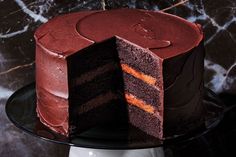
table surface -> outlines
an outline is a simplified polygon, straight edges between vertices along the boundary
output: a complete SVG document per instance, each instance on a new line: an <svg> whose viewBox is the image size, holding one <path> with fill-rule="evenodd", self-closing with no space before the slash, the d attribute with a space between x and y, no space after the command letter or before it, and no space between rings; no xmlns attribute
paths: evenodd
<svg viewBox="0 0 236 157"><path fill-rule="evenodd" d="M18 129L7 119L4 108L7 100L13 92L29 83L34 81L35 63L34 65L35 47L35 42L33 36L35 29L55 16L61 14L83 10L95 10L104 8L108 9L124 7L149 9L150 10L159 10L173 6L165 12L180 16L192 22L196 22L202 24L205 34L206 59L205 60L205 85L219 95L228 107L236 104L236 99L234 98L236 94L236 67L235 69L236 61L236 4L235 0L191 0L184 4L175 7L172 5L178 3L178 0L159 0L161 1L151 0L147 1L143 0L122 0L118 1L112 0L105 0L105 6L102 0L87 0L89 1L79 0L64 1L56 0L38 0L34 1L30 0L0 0L0 126L0 153L2 157L19 156L33 156L38 157L43 156L45 157L68 156L68 147L51 143L37 139L25 133ZM218 129L194 142L187 145L182 145L164 150L166 156L210 156L214 157L219 156L229 156L230 152L236 154L236 145L234 141L236 141L236 111L233 110L225 116L224 123L220 124Z"/></svg>

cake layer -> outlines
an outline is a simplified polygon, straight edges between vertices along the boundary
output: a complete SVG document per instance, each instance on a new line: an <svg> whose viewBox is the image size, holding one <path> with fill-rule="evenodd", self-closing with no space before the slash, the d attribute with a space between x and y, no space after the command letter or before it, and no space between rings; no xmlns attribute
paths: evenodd
<svg viewBox="0 0 236 157"><path fill-rule="evenodd" d="M75 77L79 77L81 75L90 71L94 71L95 70L101 66L103 66L107 64L113 64L110 62L117 63L118 63L118 56L116 52L115 38L111 38L96 44L94 44L80 51L79 52L67 57L68 66L70 66L67 68L71 70L69 76L73 78Z"/></svg>
<svg viewBox="0 0 236 157"><path fill-rule="evenodd" d="M163 89L162 84L162 76L161 69L162 63L161 59L156 56L151 52L135 45L132 43L121 38L117 37L116 43L121 65L123 69L127 67L126 65L128 65L131 69L126 68L128 72L129 70L132 74L132 69L134 69L136 73L139 73L136 75L141 75L139 79L145 79L150 82L148 83L151 85L157 86L159 89ZM145 75L143 76L141 74Z"/></svg>
<svg viewBox="0 0 236 157"><path fill-rule="evenodd" d="M99 66L95 69L90 71L85 72L87 73L80 74L80 76L76 77L72 80L71 81L71 85L72 87L81 85L88 82L93 81L97 77L109 72L116 71L118 71L118 64L112 61L111 62L101 66Z"/></svg>
<svg viewBox="0 0 236 157"><path fill-rule="evenodd" d="M91 81L74 87L71 90L72 93L70 98L73 99L70 101L77 102L77 105L82 104L86 102L100 94L109 91L119 92L123 92L122 79L120 72L121 71L111 71L101 75L100 75L96 77Z"/></svg>
<svg viewBox="0 0 236 157"><path fill-rule="evenodd" d="M120 123L126 124L128 122L127 117L127 112L126 105L124 105L124 102L120 99L114 99L110 101L102 104L97 107L96 109L92 109L87 112L85 112L81 114L77 112L77 114L71 114L70 117L71 126L73 129L72 135L73 134L75 134L80 133L92 127L95 127L101 125L109 125L109 123L115 124ZM73 110L76 111L76 109Z"/></svg>
<svg viewBox="0 0 236 157"><path fill-rule="evenodd" d="M128 104L128 119L130 123L144 132L148 134L157 138L163 137L162 136L163 132L162 123L158 117L152 115L152 114L145 112L137 107L131 104ZM154 124L156 125L153 125Z"/></svg>
<svg viewBox="0 0 236 157"><path fill-rule="evenodd" d="M136 78L131 75L128 74L124 72L123 74L124 84L124 90L134 95L140 99L153 106L156 108L161 107L159 106L161 103L159 98L160 94L160 91L156 89L157 88L151 86L147 84L141 80Z"/></svg>

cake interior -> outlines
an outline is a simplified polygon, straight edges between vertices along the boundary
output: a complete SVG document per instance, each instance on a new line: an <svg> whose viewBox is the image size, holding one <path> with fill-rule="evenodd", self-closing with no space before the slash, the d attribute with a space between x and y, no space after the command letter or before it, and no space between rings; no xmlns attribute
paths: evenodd
<svg viewBox="0 0 236 157"><path fill-rule="evenodd" d="M162 62L158 57L153 55L151 52L125 40L119 37L114 37L92 45L68 57L67 58L68 69L69 99L69 109L70 135L87 129L95 125L111 123L117 123L130 124L135 127L148 134L157 138L162 138L163 115L163 83L162 74L160 74L162 67Z"/></svg>

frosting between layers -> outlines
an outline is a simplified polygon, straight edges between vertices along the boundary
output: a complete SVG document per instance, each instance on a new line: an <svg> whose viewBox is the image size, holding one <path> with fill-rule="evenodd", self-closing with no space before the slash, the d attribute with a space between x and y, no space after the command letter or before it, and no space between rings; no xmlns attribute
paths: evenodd
<svg viewBox="0 0 236 157"><path fill-rule="evenodd" d="M152 86L156 86L154 87L157 88L159 90L157 86L156 85L157 80L155 78L145 74L141 72L139 72L132 68L126 64L121 64L122 70L127 73L143 81Z"/></svg>
<svg viewBox="0 0 236 157"><path fill-rule="evenodd" d="M73 82L72 84L76 86L76 85L80 85L87 82L91 81L97 76L104 74L104 73L118 69L118 65L114 62L110 62L112 63L108 63L99 67L96 69L83 74L82 75L78 77L71 81Z"/></svg>
<svg viewBox="0 0 236 157"><path fill-rule="evenodd" d="M115 93L111 91L107 91L109 92L103 93L85 103L80 106L79 107L78 113L81 114L85 113L104 104L105 104L113 100L118 99L117 93L116 95Z"/></svg>
<svg viewBox="0 0 236 157"><path fill-rule="evenodd" d="M139 99L133 95L129 93L125 93L126 102L127 101L129 105L130 105L130 104L137 107L142 110L148 113L153 115L154 116L160 118L158 119L162 119L161 117L156 110L152 105L148 104L142 100Z"/></svg>
<svg viewBox="0 0 236 157"><path fill-rule="evenodd" d="M91 110L92 110L109 102L116 99L119 99L119 96L116 94L110 91L107 92L102 94L101 94L98 96L81 105L79 108L78 113L81 114L88 112ZM158 113L156 109L152 105L148 104L142 100L129 93L125 93L125 98L128 104L128 105L132 105L154 116L158 118L162 118L161 117Z"/></svg>

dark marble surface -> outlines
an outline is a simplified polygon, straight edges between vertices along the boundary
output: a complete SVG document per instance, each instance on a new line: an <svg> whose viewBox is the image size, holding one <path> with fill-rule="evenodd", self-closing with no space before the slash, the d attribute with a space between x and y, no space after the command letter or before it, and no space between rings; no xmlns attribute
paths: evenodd
<svg viewBox="0 0 236 157"><path fill-rule="evenodd" d="M7 119L4 108L7 99L14 91L27 84L34 81L34 69L35 43L33 38L33 34L36 28L56 15L83 10L100 9L104 8L109 9L122 7L139 8L154 10L161 10L167 8L166 12L181 16L190 21L201 23L204 29L205 35L206 56L205 63L205 85L217 93L228 106L236 104L236 72L236 0L191 0L181 5L174 7L173 5L180 2L176 0L86 0L73 0L69 1L57 0L0 0L0 156L6 157L11 156L38 157L42 156L46 157L61 156L67 156L68 152L68 147L54 144L43 141L26 134L17 128ZM219 126L218 130L195 141L186 145L165 150L166 156L173 156L173 154L180 156L229 156L229 152L236 154L236 122L236 110L228 113L225 117L224 122Z"/></svg>

